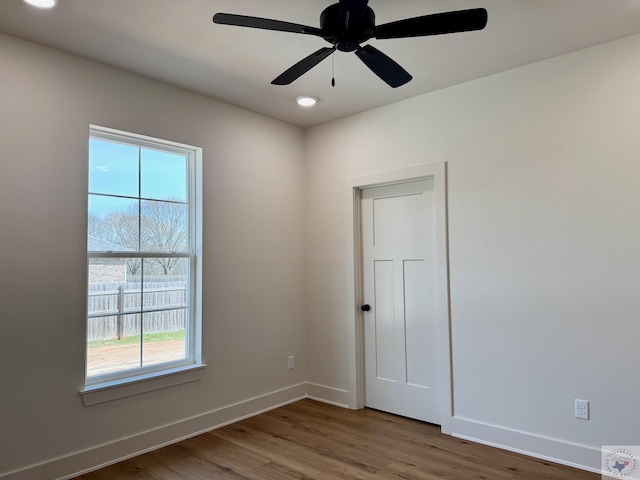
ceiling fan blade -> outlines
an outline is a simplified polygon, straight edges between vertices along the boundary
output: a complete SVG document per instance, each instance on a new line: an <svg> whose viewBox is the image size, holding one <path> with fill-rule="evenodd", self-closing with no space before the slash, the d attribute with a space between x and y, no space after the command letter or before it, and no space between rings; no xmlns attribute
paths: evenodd
<svg viewBox="0 0 640 480"><path fill-rule="evenodd" d="M336 46L332 47L324 47L313 53L291 67L276 78L271 83L275 85L288 85L307 72L326 58L336 50Z"/></svg>
<svg viewBox="0 0 640 480"><path fill-rule="evenodd" d="M356 54L368 68L389 85L394 88L401 86L413 79L411 75L392 59L371 45L367 45L356 50Z"/></svg>
<svg viewBox="0 0 640 480"><path fill-rule="evenodd" d="M239 15L223 13L216 13L213 17L213 23L220 24L254 28L278 31L303 34L307 34L322 37L322 30L314 27L282 21L250 16Z"/></svg>
<svg viewBox="0 0 640 480"><path fill-rule="evenodd" d="M406 19L384 24L375 27L375 38L380 39L402 38L444 34L478 30L482 29L486 26L488 17L486 9L482 8L472 9L440 13Z"/></svg>

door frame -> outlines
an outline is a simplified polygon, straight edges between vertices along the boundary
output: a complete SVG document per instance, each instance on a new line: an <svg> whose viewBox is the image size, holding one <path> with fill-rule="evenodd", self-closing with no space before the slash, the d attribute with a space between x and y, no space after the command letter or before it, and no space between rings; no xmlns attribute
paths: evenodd
<svg viewBox="0 0 640 480"><path fill-rule="evenodd" d="M452 431L453 407L450 308L448 260L448 236L447 217L446 162L441 162L347 179L346 191L347 219L347 262L348 352L348 404L350 409L361 409L365 406L364 343L364 316L359 307L364 303L363 292L361 216L361 205L362 189L427 179L434 179L436 240L436 256L438 291L437 328L439 349L437 353L440 382L441 432L450 435Z"/></svg>

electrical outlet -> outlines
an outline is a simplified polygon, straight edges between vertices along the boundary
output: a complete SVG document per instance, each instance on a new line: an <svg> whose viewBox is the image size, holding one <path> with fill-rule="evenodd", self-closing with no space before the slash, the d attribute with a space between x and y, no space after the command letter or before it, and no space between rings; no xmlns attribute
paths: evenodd
<svg viewBox="0 0 640 480"><path fill-rule="evenodd" d="M588 420L590 419L589 410L589 401L585 400L575 399L575 417L579 419Z"/></svg>
<svg viewBox="0 0 640 480"><path fill-rule="evenodd" d="M294 355L290 355L289 357L288 355L288 370L290 370L294 369L294 363L295 359Z"/></svg>

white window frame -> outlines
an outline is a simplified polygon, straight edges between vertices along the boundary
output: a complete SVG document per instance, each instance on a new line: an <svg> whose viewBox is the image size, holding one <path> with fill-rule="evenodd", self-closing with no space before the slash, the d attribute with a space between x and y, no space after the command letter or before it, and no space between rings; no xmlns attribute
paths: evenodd
<svg viewBox="0 0 640 480"><path fill-rule="evenodd" d="M202 198L202 148L147 136L90 124L89 138L110 141L142 148L157 150L183 155L187 158L188 170L188 214L189 222L188 247L186 253L145 251L121 252L87 252L87 265L94 258L117 258L172 257L187 258L189 262L188 307L188 323L185 327L186 343L186 354L184 359L110 373L92 376L87 375L87 358L85 354L85 385L81 392L87 405L199 379L200 375L195 375L190 371L201 369L205 366L202 362ZM90 193L87 189L87 200ZM86 326L88 330L88 314Z"/></svg>

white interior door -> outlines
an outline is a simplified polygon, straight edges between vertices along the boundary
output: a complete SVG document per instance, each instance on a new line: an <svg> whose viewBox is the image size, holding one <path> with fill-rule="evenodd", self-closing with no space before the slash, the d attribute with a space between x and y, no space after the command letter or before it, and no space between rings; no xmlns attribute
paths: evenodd
<svg viewBox="0 0 640 480"><path fill-rule="evenodd" d="M441 424L441 415L438 370L437 316L438 308L435 232L435 200L433 179L363 189L361 203L364 300L371 310L364 312L365 383L366 406L432 423Z"/></svg>

